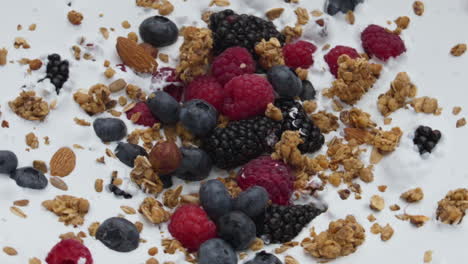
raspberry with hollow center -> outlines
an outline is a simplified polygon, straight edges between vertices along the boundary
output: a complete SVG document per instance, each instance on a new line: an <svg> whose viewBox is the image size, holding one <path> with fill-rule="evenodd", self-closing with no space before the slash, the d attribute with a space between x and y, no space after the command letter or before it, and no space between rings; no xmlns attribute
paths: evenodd
<svg viewBox="0 0 468 264"><path fill-rule="evenodd" d="M220 84L224 85L233 78L245 74L250 74L255 72L255 62L248 50L244 48L240 47L232 47L227 49L221 54L215 58L212 64L212 75L217 79Z"/></svg>
<svg viewBox="0 0 468 264"><path fill-rule="evenodd" d="M67 239L61 241L54 246L49 253L46 259L47 264L74 264L83 263L82 260L83 258L85 260L84 264L93 264L93 260L89 249L78 241L73 239Z"/></svg>
<svg viewBox="0 0 468 264"><path fill-rule="evenodd" d="M126 112L126 116L130 121L131 119L134 114L141 113L140 117L137 119L135 123L141 125L149 127L152 127L154 124L160 122L153 115L145 102L138 102L133 108Z"/></svg>
<svg viewBox="0 0 468 264"><path fill-rule="evenodd" d="M316 46L309 42L305 41L299 41L295 43L288 44L283 47L283 54L285 61L286 65L293 68L299 68L307 69L312 66L314 62L312 54L317 50Z"/></svg>
<svg viewBox="0 0 468 264"><path fill-rule="evenodd" d="M362 45L367 54L371 56L375 56L383 61L387 61L391 57L397 57L406 51L405 45L402 39L397 35L388 31L384 28L377 25L369 25L361 34Z"/></svg>
<svg viewBox="0 0 468 264"><path fill-rule="evenodd" d="M338 45L329 51L324 57L325 60L329 66L331 74L332 73L336 78L337 76L339 66L338 63L338 58L342 55L347 55L351 58L354 59L359 57L359 55L357 51L353 48L345 46L342 46Z"/></svg>
<svg viewBox="0 0 468 264"><path fill-rule="evenodd" d="M189 101L193 99L200 99L205 101L209 103L214 107L220 112L222 109L224 101L224 93L222 85L218 83L218 82L214 77L210 76L200 76L194 80L187 86L185 96L185 101Z"/></svg>

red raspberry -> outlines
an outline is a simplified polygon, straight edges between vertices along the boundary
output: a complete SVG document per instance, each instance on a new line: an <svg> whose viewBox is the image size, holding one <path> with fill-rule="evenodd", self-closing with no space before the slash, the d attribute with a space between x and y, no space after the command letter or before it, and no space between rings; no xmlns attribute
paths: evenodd
<svg viewBox="0 0 468 264"><path fill-rule="evenodd" d="M154 83L161 83L163 86L163 90L169 94L173 97L179 102L181 101L184 90L184 85L181 81L176 75L176 70L173 68L167 67L165 67L158 70L158 71L154 73L152 81Z"/></svg>
<svg viewBox="0 0 468 264"><path fill-rule="evenodd" d="M138 102L133 108L126 112L127 118L130 120L133 114L140 113L142 113L141 114L140 118L136 121L136 124L143 125L143 126L152 127L154 124L159 122L152 114L149 108L145 102Z"/></svg>
<svg viewBox="0 0 468 264"><path fill-rule="evenodd" d="M179 207L172 216L168 228L173 237L177 239L183 246L191 251L197 251L200 245L204 242L217 236L217 232L215 222L211 221L204 210L200 206L194 205L184 205Z"/></svg>
<svg viewBox="0 0 468 264"><path fill-rule="evenodd" d="M46 261L49 264L78 264L80 259L84 259L86 260L85 264L93 264L93 260L89 249L78 241L73 239L67 239L61 241L54 246L48 254Z"/></svg>
<svg viewBox="0 0 468 264"><path fill-rule="evenodd" d="M338 63L338 59L341 55L345 54L349 56L350 58L354 59L359 57L359 55L357 51L353 48L345 46L336 46L327 53L324 57L325 60L329 66L331 74L332 73L336 78L337 76L339 66Z"/></svg>
<svg viewBox="0 0 468 264"><path fill-rule="evenodd" d="M285 60L286 65L293 68L299 68L307 69L312 66L314 62L312 54L317 50L316 46L309 42L303 41L299 41L295 43L288 44L283 47L283 53Z"/></svg>
<svg viewBox="0 0 468 264"><path fill-rule="evenodd" d="M254 73L256 68L255 66L255 62L247 49L240 47L232 47L227 49L221 54L215 58L212 64L212 73L215 78L223 85L233 78L245 74Z"/></svg>
<svg viewBox="0 0 468 264"><path fill-rule="evenodd" d="M401 38L397 35L387 31L386 29L377 25L370 25L362 32L361 37L362 45L367 54L371 56L373 55L382 60L387 61L391 57L396 57L400 55L407 50L406 49L405 45Z"/></svg>
<svg viewBox="0 0 468 264"><path fill-rule="evenodd" d="M273 88L266 78L254 74L248 74L236 77L235 77L224 86L225 97L223 109L222 113L232 120L238 120L247 119L264 113L268 104L273 102L275 96Z"/></svg>
<svg viewBox="0 0 468 264"><path fill-rule="evenodd" d="M251 161L244 166L238 173L237 180L238 185L244 190L256 185L264 187L267 191L273 203L281 205L289 205L291 196L293 192L295 176L293 174L291 168L281 161L274 160L268 156L263 156Z"/></svg>
<svg viewBox="0 0 468 264"><path fill-rule="evenodd" d="M198 77L190 83L186 89L185 98L185 102L194 99L200 99L205 101L209 103L213 106L219 111L221 111L223 106L224 100L224 93L222 85L218 83L218 82L214 77L210 76L202 76Z"/></svg>

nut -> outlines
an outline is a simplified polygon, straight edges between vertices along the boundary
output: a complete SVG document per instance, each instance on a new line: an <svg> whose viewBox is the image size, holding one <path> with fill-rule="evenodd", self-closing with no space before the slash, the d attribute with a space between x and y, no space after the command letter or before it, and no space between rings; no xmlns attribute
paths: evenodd
<svg viewBox="0 0 468 264"><path fill-rule="evenodd" d="M163 142L159 142L154 146L149 155L149 160L154 170L159 174L167 174L172 172L180 166L182 158L182 155L179 149L175 143L171 141L165 141Z"/></svg>
<svg viewBox="0 0 468 264"><path fill-rule="evenodd" d="M67 147L63 147L65 148L60 148L53 156L50 162L50 168L52 177L53 176L58 176L63 177L67 176L74 170L76 163L76 156L72 149L71 149Z"/></svg>
<svg viewBox="0 0 468 264"><path fill-rule="evenodd" d="M137 72L144 73L151 73L157 67L157 63L153 57L149 54L148 54L144 48L140 46L135 42L127 38L119 37L117 40L116 48L119 55L123 63L128 66L132 68Z"/></svg>
<svg viewBox="0 0 468 264"><path fill-rule="evenodd" d="M150 44L146 43L142 43L138 45L143 48L151 57L156 58L157 58L158 54L158 49Z"/></svg>

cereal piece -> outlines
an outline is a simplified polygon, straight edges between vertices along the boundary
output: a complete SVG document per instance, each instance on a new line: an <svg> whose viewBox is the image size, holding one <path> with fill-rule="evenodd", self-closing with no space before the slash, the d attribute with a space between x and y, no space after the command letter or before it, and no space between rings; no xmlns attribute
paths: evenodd
<svg viewBox="0 0 468 264"><path fill-rule="evenodd" d="M295 69L295 72L297 76L298 76L300 80L304 80L303 81L308 79L308 75L309 71L306 69L304 69L299 67Z"/></svg>
<svg viewBox="0 0 468 264"><path fill-rule="evenodd" d="M10 208L10 212L11 212L17 216L21 218L27 218L27 215L19 208L15 206L11 206Z"/></svg>
<svg viewBox="0 0 468 264"><path fill-rule="evenodd" d="M378 223L374 223L371 227L370 231L371 231L372 234L380 234L382 232L382 228Z"/></svg>
<svg viewBox="0 0 468 264"><path fill-rule="evenodd" d="M268 10L265 15L270 21L274 20L278 18L283 14L284 10L284 8L274 8L269 10Z"/></svg>
<svg viewBox="0 0 468 264"><path fill-rule="evenodd" d="M456 107L453 107L452 114L456 116L456 115L460 114L461 110L462 112L462 107L458 106L454 106Z"/></svg>
<svg viewBox="0 0 468 264"><path fill-rule="evenodd" d="M11 247L3 247L3 249L4 253L10 256L16 256L18 254L17 250Z"/></svg>
<svg viewBox="0 0 468 264"><path fill-rule="evenodd" d="M285 35L286 39L286 43L290 43L297 39L301 37L303 33L303 29L302 26L298 25L297 25L294 27L286 26L282 31L281 33Z"/></svg>
<svg viewBox="0 0 468 264"><path fill-rule="evenodd" d="M155 6L158 10L159 14L163 16L166 16L172 13L174 9L174 6L167 0L161 0L160 3L155 5ZM228 0L220 0L222 1L226 1Z"/></svg>
<svg viewBox="0 0 468 264"><path fill-rule="evenodd" d="M382 115L386 117L397 110L405 106L409 98L414 98L417 93L417 88L411 81L407 73L405 72L400 72L392 83L390 88L385 94L381 94L378 98L378 108Z"/></svg>
<svg viewBox="0 0 468 264"><path fill-rule="evenodd" d="M392 211L396 211L400 210L400 206L396 204L392 205L388 208Z"/></svg>
<svg viewBox="0 0 468 264"><path fill-rule="evenodd" d="M80 60L81 58L81 48L79 46L75 45L71 47L73 48L72 49L74 56L74 57L76 60Z"/></svg>
<svg viewBox="0 0 468 264"><path fill-rule="evenodd" d="M398 17L395 21L395 22L398 28L403 29L403 30L408 28L410 22L410 18L407 16L402 16Z"/></svg>
<svg viewBox="0 0 468 264"><path fill-rule="evenodd" d="M48 170L46 162L39 160L34 160L33 163L33 167L38 170L44 173L47 173Z"/></svg>
<svg viewBox="0 0 468 264"><path fill-rule="evenodd" d="M163 184L159 177L153 170L151 164L147 158L143 156L138 156L135 160L135 165L133 170L132 170L130 175L133 182L135 182L144 192L152 194L160 194L163 190Z"/></svg>
<svg viewBox="0 0 468 264"><path fill-rule="evenodd" d="M174 190L175 189L170 189L165 192L163 196L163 204L168 207L172 209L173 209L179 205L180 201L180 196L184 186L180 185Z"/></svg>
<svg viewBox="0 0 468 264"><path fill-rule="evenodd" d="M344 131L345 135L345 139L350 142L354 141L358 144L371 143L373 139L373 135L370 132L363 129L355 128L345 128Z"/></svg>
<svg viewBox="0 0 468 264"><path fill-rule="evenodd" d="M306 25L309 21L310 18L308 13L307 9L298 7L295 11L295 13L297 17L297 25Z"/></svg>
<svg viewBox="0 0 468 264"><path fill-rule="evenodd" d="M382 211L385 207L385 203L384 199L380 196L376 195L374 195L371 197L370 204L370 208L376 211Z"/></svg>
<svg viewBox="0 0 468 264"><path fill-rule="evenodd" d="M283 120L283 116L281 110L275 106L271 103L269 103L265 112L265 116L270 117L268 118L272 119L276 121L280 121Z"/></svg>
<svg viewBox="0 0 468 264"><path fill-rule="evenodd" d="M94 184L95 190L95 191L99 193L103 191L103 182L105 182L101 179L96 179L95 182L95 186Z"/></svg>
<svg viewBox="0 0 468 264"><path fill-rule="evenodd" d="M453 56L458 57L462 55L466 52L467 48L467 45L465 44L458 44L452 48L450 53L451 53Z"/></svg>
<svg viewBox="0 0 468 264"><path fill-rule="evenodd" d="M260 65L266 69L270 68L277 65L284 65L285 63L282 50L281 44L277 38L272 38L267 41L264 39L259 43L255 47L255 52L259 57L259 61Z"/></svg>
<svg viewBox="0 0 468 264"><path fill-rule="evenodd" d="M124 29L129 29L131 26L131 24L126 20L121 23L121 24Z"/></svg>
<svg viewBox="0 0 468 264"><path fill-rule="evenodd" d="M371 222L377 221L376 220L376 219L374 215L372 214L371 214L366 218Z"/></svg>
<svg viewBox="0 0 468 264"><path fill-rule="evenodd" d="M303 102L303 107L307 114L311 114L316 111L317 107L317 102L312 100L307 100Z"/></svg>
<svg viewBox="0 0 468 264"><path fill-rule="evenodd" d="M168 63L169 61L169 55L168 55L164 53L159 53L158 58L163 62Z"/></svg>
<svg viewBox="0 0 468 264"><path fill-rule="evenodd" d="M229 6L230 4L231 3L227 0L212 0L210 4L208 5L211 6L215 5L221 7Z"/></svg>
<svg viewBox="0 0 468 264"><path fill-rule="evenodd" d="M34 121L36 120L43 121L49 113L49 107L48 103L44 101L41 97L36 97L34 91L22 91L18 97L14 100L8 103L13 112L24 119Z"/></svg>
<svg viewBox="0 0 468 264"><path fill-rule="evenodd" d="M154 258L150 258L144 263L147 264L159 264L158 260Z"/></svg>
<svg viewBox="0 0 468 264"><path fill-rule="evenodd" d="M28 133L25 138L26 142L27 145L33 149L37 149L39 146L39 142L38 138L35 134L31 132L32 133Z"/></svg>
<svg viewBox="0 0 468 264"><path fill-rule="evenodd" d="M106 69L104 73L105 77L109 79L113 77L114 76L116 72L113 68L110 67Z"/></svg>
<svg viewBox="0 0 468 264"><path fill-rule="evenodd" d="M311 118L312 118L315 125L319 127L321 132L327 134L333 131L336 131L339 127L338 121L338 117L330 113L328 113L324 111L321 111L317 113L312 115Z"/></svg>
<svg viewBox="0 0 468 264"><path fill-rule="evenodd" d="M384 125L390 125L392 122L392 118L387 117L385 118L384 119Z"/></svg>
<svg viewBox="0 0 468 264"><path fill-rule="evenodd" d="M373 171L373 167L372 165L366 168L362 168L360 169L358 175L359 173L359 178L364 182L368 183L373 182L374 178Z"/></svg>
<svg viewBox="0 0 468 264"><path fill-rule="evenodd" d="M414 109L416 112L420 113L433 114L438 115L438 114L441 110L439 108L437 99L428 97L423 97L419 98L416 98L412 100L411 105Z"/></svg>
<svg viewBox="0 0 468 264"><path fill-rule="evenodd" d="M432 257L433 251L429 250L424 253L424 257L423 259L424 263L428 263L432 262Z"/></svg>
<svg viewBox="0 0 468 264"><path fill-rule="evenodd" d="M346 125L353 128L362 128L360 129L372 128L376 126L376 123L371 120L371 115L358 108L353 108L348 111L344 111L340 113L340 120Z"/></svg>
<svg viewBox="0 0 468 264"><path fill-rule="evenodd" d="M460 118L462 119L457 120L456 124L456 128L464 127L467 123L466 119L464 118Z"/></svg>
<svg viewBox="0 0 468 264"><path fill-rule="evenodd" d="M76 92L73 96L74 100L78 103L83 110L91 116L96 114L101 113L108 109L109 103L111 102L110 95L111 92L107 86L103 84L96 84L90 88L88 92L85 92L80 90Z"/></svg>
<svg viewBox="0 0 468 264"><path fill-rule="evenodd" d="M104 39L107 39L105 40L109 39L109 36L110 34L108 29L104 27L100 27L100 29L99 30Z"/></svg>
<svg viewBox="0 0 468 264"><path fill-rule="evenodd" d="M134 32L129 32L127 35L127 37L128 39L137 43L138 41L138 35Z"/></svg>
<svg viewBox="0 0 468 264"><path fill-rule="evenodd" d="M379 187L378 185L378 190L381 192L385 192L387 190L388 186L386 185L380 185Z"/></svg>
<svg viewBox="0 0 468 264"><path fill-rule="evenodd" d="M156 224L160 224L164 222L167 222L170 218L170 213L163 209L163 205L158 201L151 197L147 197L142 203L140 206L138 211L146 217L151 223Z"/></svg>
<svg viewBox="0 0 468 264"><path fill-rule="evenodd" d="M350 10L346 13L345 17L346 21L351 25L354 25L355 21L355 16L353 11L351 10Z"/></svg>
<svg viewBox="0 0 468 264"><path fill-rule="evenodd" d="M39 259L35 257L34 258L30 258L28 264L41 264L41 263L40 259Z"/></svg>
<svg viewBox="0 0 468 264"><path fill-rule="evenodd" d="M468 208L468 189L457 189L449 192L445 197L445 198L439 201L437 211L436 210L437 219L446 224L456 224L454 223L460 224L464 217L466 212L465 212Z"/></svg>
<svg viewBox="0 0 468 264"><path fill-rule="evenodd" d="M401 138L403 134L403 133L399 127L395 127L389 131L377 130L377 133L373 140L372 144L379 150L385 152L393 152L399 144Z"/></svg>
<svg viewBox="0 0 468 264"><path fill-rule="evenodd" d="M37 25L35 24L31 24L30 26L29 24L28 30L31 31L35 31L37 27Z"/></svg>
<svg viewBox="0 0 468 264"><path fill-rule="evenodd" d="M394 229L388 224L386 226L382 228L381 233L381 240L383 241L387 241L391 239L394 233Z"/></svg>
<svg viewBox="0 0 468 264"><path fill-rule="evenodd" d="M89 204L88 200L67 195L63 195L59 196L56 196L54 200L46 200L41 204L48 210L59 216L59 222L63 222L66 226L71 225L76 226L84 224L84 216L88 213L90 204Z"/></svg>
<svg viewBox="0 0 468 264"><path fill-rule="evenodd" d="M419 1L415 1L413 4L413 10L416 15L421 16L423 15L425 9L424 4L423 2Z"/></svg>
<svg viewBox="0 0 468 264"><path fill-rule="evenodd" d="M418 188L413 189L409 190L401 195L400 198L404 199L406 202L411 203L417 202L422 200L424 198L424 194L422 189L418 187Z"/></svg>
<svg viewBox="0 0 468 264"><path fill-rule="evenodd" d="M311 12L312 16L317 17L319 17L323 15L323 12L317 9L316 9L312 11Z"/></svg>
<svg viewBox="0 0 468 264"><path fill-rule="evenodd" d="M304 248L306 252L313 256L318 258L333 259L342 256L346 256L355 252L360 245L362 245L365 239L365 230L356 220L354 216L348 215L345 219L341 219L331 222L328 229L315 237L310 238L306 238L301 242L301 246Z"/></svg>
<svg viewBox="0 0 468 264"><path fill-rule="evenodd" d="M263 249L264 245L264 241L262 239L258 238L256 238L252 243L249 248L250 250L254 251L258 251L262 249Z"/></svg>
<svg viewBox="0 0 468 264"><path fill-rule="evenodd" d="M285 264L299 264L299 263L294 257L290 256L286 256L285 259Z"/></svg>
<svg viewBox="0 0 468 264"><path fill-rule="evenodd" d="M0 50L0 66L6 65L7 61L8 50L4 48L3 48L1 49Z"/></svg>
<svg viewBox="0 0 468 264"><path fill-rule="evenodd" d="M16 37L14 42L14 46L17 50L18 49L21 47L25 49L29 49L31 47L29 43L28 44L27 40L21 37Z"/></svg>
<svg viewBox="0 0 468 264"><path fill-rule="evenodd" d="M84 126L90 126L91 124L91 123L83 119L80 119L75 117L74 120L77 125Z"/></svg>
<svg viewBox="0 0 468 264"><path fill-rule="evenodd" d="M73 11L69 11L67 17L70 23L74 25L79 25L81 24L84 17L83 17L82 13L78 12L79 11L71 10Z"/></svg>
<svg viewBox="0 0 468 264"><path fill-rule="evenodd" d="M68 232L68 233L61 234L59 237L61 240L72 239L77 241L81 243L83 243L83 239L76 234L72 232Z"/></svg>
<svg viewBox="0 0 468 264"><path fill-rule="evenodd" d="M42 62L42 61L38 59L34 59L29 62L29 69L33 71L37 70L41 68L43 63Z"/></svg>
<svg viewBox="0 0 468 264"><path fill-rule="evenodd" d="M148 253L150 256L154 256L158 253L158 249L157 247L153 247L149 249L148 248Z"/></svg>
<svg viewBox="0 0 468 264"><path fill-rule="evenodd" d="M338 193L341 199L344 200L348 199L351 194L351 191L347 189L341 189L343 190L339 190Z"/></svg>
<svg viewBox="0 0 468 264"><path fill-rule="evenodd" d="M129 215L133 215L136 214L136 210L133 208L129 206L120 206L121 210L125 213Z"/></svg>

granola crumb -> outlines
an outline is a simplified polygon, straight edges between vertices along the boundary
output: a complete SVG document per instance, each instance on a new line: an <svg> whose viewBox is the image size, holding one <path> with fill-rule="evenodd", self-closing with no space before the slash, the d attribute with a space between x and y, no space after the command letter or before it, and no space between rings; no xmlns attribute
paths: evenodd
<svg viewBox="0 0 468 264"><path fill-rule="evenodd" d="M178 188L172 189L170 189L165 192L163 196L163 204L167 207L172 209L176 208L179 204L180 203L181 193L183 189L183 185L180 185L176 187Z"/></svg>
<svg viewBox="0 0 468 264"><path fill-rule="evenodd" d="M385 203L384 199L380 196L376 195L374 195L371 197L370 204L370 208L376 211L382 211L385 207Z"/></svg>
<svg viewBox="0 0 468 264"><path fill-rule="evenodd" d="M41 68L43 63L42 62L42 61L38 59L34 59L29 62L29 69L33 71L37 70Z"/></svg>
<svg viewBox="0 0 468 264"><path fill-rule="evenodd" d="M396 211L400 210L400 206L396 204L392 205L388 208L392 211Z"/></svg>
<svg viewBox="0 0 468 264"><path fill-rule="evenodd" d="M348 111L342 111L340 114L340 120L347 126L353 128L362 128L360 129L372 128L376 127L376 123L371 120L371 115L368 113L358 108L353 108Z"/></svg>
<svg viewBox="0 0 468 264"><path fill-rule="evenodd" d="M16 206L23 207L30 205L29 204L29 200L25 199L21 200L17 200L12 203Z"/></svg>
<svg viewBox="0 0 468 264"><path fill-rule="evenodd" d="M409 190L402 194L401 194L400 198L404 199L406 202L411 203L417 202L422 200L424 198L424 194L422 189L418 187L418 188L413 189Z"/></svg>
<svg viewBox="0 0 468 264"><path fill-rule="evenodd" d="M88 213L90 204L88 200L67 195L60 195L62 196L57 196L52 200L47 200L42 203L43 207L57 215L59 218L59 222L63 222L66 226L70 225L77 226L84 224L84 216Z"/></svg>
<svg viewBox="0 0 468 264"><path fill-rule="evenodd" d="M353 11L349 10L346 14L345 17L346 21L351 25L354 25L355 21L355 16Z"/></svg>
<svg viewBox="0 0 468 264"><path fill-rule="evenodd" d="M295 11L295 13L297 17L297 25L305 25L309 22L310 16L309 18L308 10L305 8L298 7Z"/></svg>
<svg viewBox="0 0 468 264"><path fill-rule="evenodd" d="M371 227L370 232L371 230L371 233L376 235L381 233L382 232L382 228L378 223L374 223Z"/></svg>
<svg viewBox="0 0 468 264"><path fill-rule="evenodd" d="M303 107L307 114L311 114L316 111L318 106L316 101L311 100L307 100L303 102Z"/></svg>
<svg viewBox="0 0 468 264"><path fill-rule="evenodd" d="M103 179L96 179L95 182L95 186L94 184L95 190L95 191L99 193L103 191L103 183L104 183Z"/></svg>
<svg viewBox="0 0 468 264"><path fill-rule="evenodd" d="M113 68L110 67L106 69L104 73L105 77L109 79L113 77L114 76L116 72Z"/></svg>
<svg viewBox="0 0 468 264"><path fill-rule="evenodd" d="M432 258L433 252L432 250L429 250L425 252L424 255L423 259L424 263L428 263L432 262Z"/></svg>
<svg viewBox="0 0 468 264"><path fill-rule="evenodd" d="M31 31L35 31L37 27L37 24L31 24L30 26L29 24L28 30Z"/></svg>
<svg viewBox="0 0 468 264"><path fill-rule="evenodd" d="M407 29L410 23L410 18L407 16L400 16L394 21L398 28L403 29Z"/></svg>
<svg viewBox="0 0 468 264"><path fill-rule="evenodd" d="M33 149L37 149L39 146L39 141L37 136L32 132L30 132L25 136L25 140L27 145L28 146Z"/></svg>
<svg viewBox="0 0 468 264"><path fill-rule="evenodd" d="M454 108L453 106L452 113L452 114L456 116L457 115L461 113L462 109L463 108L459 106L455 106Z"/></svg>
<svg viewBox="0 0 468 264"><path fill-rule="evenodd" d="M303 33L303 29L302 26L298 25L297 25L294 27L287 26L282 30L282 34L284 34L286 38L286 43L290 43L297 39L301 37Z"/></svg>
<svg viewBox="0 0 468 264"><path fill-rule="evenodd" d="M280 121L283 120L283 116L281 110L275 106L271 103L269 103L265 112L265 116L269 117L271 119L276 121Z"/></svg>
<svg viewBox="0 0 468 264"><path fill-rule="evenodd" d="M462 119L457 120L456 124L456 128L464 127L467 123L466 119L464 118L460 118Z"/></svg>
<svg viewBox="0 0 468 264"><path fill-rule="evenodd" d="M147 157L143 156L138 156L135 160L135 165L133 170L132 170L130 175L133 182L134 182L145 192L151 194L160 194L163 190L163 184L158 175L154 171Z"/></svg>
<svg viewBox="0 0 468 264"><path fill-rule="evenodd" d="M294 257L290 256L286 256L285 259L285 264L299 264L299 263Z"/></svg>
<svg viewBox="0 0 468 264"><path fill-rule="evenodd" d="M279 65L284 65L285 63L282 50L281 44L277 38L272 38L268 40L268 41L264 39L259 43L255 46L255 50L256 54L260 57L259 60L260 65L266 69L269 69L274 66Z"/></svg>
<svg viewBox="0 0 468 264"><path fill-rule="evenodd" d="M413 10L416 15L421 16L423 15L425 9L424 4L422 1L415 1L413 4Z"/></svg>
<svg viewBox="0 0 468 264"><path fill-rule="evenodd" d="M160 53L159 52L158 57L162 62L168 63L169 61L169 55L164 53Z"/></svg>
<svg viewBox="0 0 468 264"><path fill-rule="evenodd" d="M400 72L392 83L390 88L385 94L381 94L378 98L378 106L379 110L384 117L388 117L392 113L405 106L409 98L414 98L417 93L417 88L411 81L407 73L405 72Z"/></svg>
<svg viewBox="0 0 468 264"><path fill-rule="evenodd" d="M262 239L258 238L256 238L252 243L249 248L250 249L253 251L257 251L261 250L264 246L264 243Z"/></svg>
<svg viewBox="0 0 468 264"><path fill-rule="evenodd" d="M28 262L28 264L40 264L42 263L41 260L35 257L31 258L30 258Z"/></svg>
<svg viewBox="0 0 468 264"><path fill-rule="evenodd" d="M153 256L155 256L158 252L158 248L156 247L152 247L148 249L148 255Z"/></svg>
<svg viewBox="0 0 468 264"><path fill-rule="evenodd" d="M393 130L388 131L378 130L376 135L373 140L373 145L379 150L385 152L393 152L397 147L403 134L402 130L398 127L395 127L391 129Z"/></svg>
<svg viewBox="0 0 468 264"><path fill-rule="evenodd" d="M99 30L104 39L107 39L105 40L109 39L110 34L108 29L105 27L100 27L100 29Z"/></svg>
<svg viewBox="0 0 468 264"><path fill-rule="evenodd" d="M67 17L70 23L74 25L79 25L81 24L84 17L83 17L82 13L81 13L77 11L73 10L68 13Z"/></svg>
<svg viewBox="0 0 468 264"><path fill-rule="evenodd" d="M278 18L283 14L284 10L284 8L274 8L269 10L268 10L265 15L270 21L274 20Z"/></svg>
<svg viewBox="0 0 468 264"><path fill-rule="evenodd" d="M381 233L381 240L383 241L387 241L391 239L394 233L394 229L388 224L386 226L382 228Z"/></svg>
<svg viewBox="0 0 468 264"><path fill-rule="evenodd" d="M372 222L376 221L376 219L374 215L372 214L371 214L366 218L370 221L368 222Z"/></svg>
<svg viewBox="0 0 468 264"><path fill-rule="evenodd" d="M426 97L417 98L413 99L410 105L412 106L417 113L421 113L432 114L438 115L441 110L439 107L437 99L428 97L424 96Z"/></svg>
<svg viewBox="0 0 468 264"><path fill-rule="evenodd" d="M1 66L6 65L7 61L8 50L4 48L0 49L0 64Z"/></svg>
<svg viewBox="0 0 468 264"><path fill-rule="evenodd" d="M436 211L437 219L446 224L456 224L454 223L460 224L464 217L466 212L465 212L468 208L468 189L457 189L451 191L446 195L444 199L443 199L438 202L438 207Z"/></svg>
<svg viewBox="0 0 468 264"><path fill-rule="evenodd" d="M14 100L8 103L13 112L24 119L32 121L43 121L50 112L49 105L48 103L44 101L41 97L36 96L35 91L22 91L18 97Z"/></svg>
<svg viewBox="0 0 468 264"><path fill-rule="evenodd" d="M98 222L93 222L88 228L88 232L90 236L95 237L98 227L99 229L100 223Z"/></svg>
<svg viewBox="0 0 468 264"><path fill-rule="evenodd" d="M392 122L392 118L387 117L385 118L384 119L384 125L390 125Z"/></svg>
<svg viewBox="0 0 468 264"><path fill-rule="evenodd" d="M129 32L127 35L127 37L128 39L133 41L137 43L138 43L138 35L134 32Z"/></svg>
<svg viewBox="0 0 468 264"><path fill-rule="evenodd" d="M338 117L330 113L328 113L324 111L321 111L311 116L313 120L315 125L316 125L320 128L321 132L327 134L333 131L336 131L339 127L338 121Z"/></svg>
<svg viewBox="0 0 468 264"><path fill-rule="evenodd" d="M126 20L121 23L121 24L124 29L129 29L131 26L131 24Z"/></svg>
<svg viewBox="0 0 468 264"><path fill-rule="evenodd" d="M380 185L379 187L378 185L378 190L381 192L385 192L387 190L388 186L386 185Z"/></svg>
<svg viewBox="0 0 468 264"><path fill-rule="evenodd" d="M109 103L111 102L110 95L111 92L107 86L103 84L96 84L91 87L87 92L80 90L76 92L73 96L75 102L79 104L82 109L91 116L96 114L101 113L108 109Z"/></svg>
<svg viewBox="0 0 468 264"><path fill-rule="evenodd" d="M31 46L26 39L25 39L21 37L16 37L14 42L14 46L17 50L18 49L22 47L23 49L27 49L31 48Z"/></svg>
<svg viewBox="0 0 468 264"><path fill-rule="evenodd" d="M227 0L212 0L210 4L208 5L211 6L215 5L221 7L229 6L230 4L231 3Z"/></svg>
<svg viewBox="0 0 468 264"><path fill-rule="evenodd" d="M76 117L75 116L74 121L77 125L84 126L90 126L91 124L91 123L83 119L80 119Z"/></svg>
<svg viewBox="0 0 468 264"><path fill-rule="evenodd" d="M467 48L467 45L465 44L458 44L452 48L450 52L453 56L458 57L462 55L466 52Z"/></svg>

